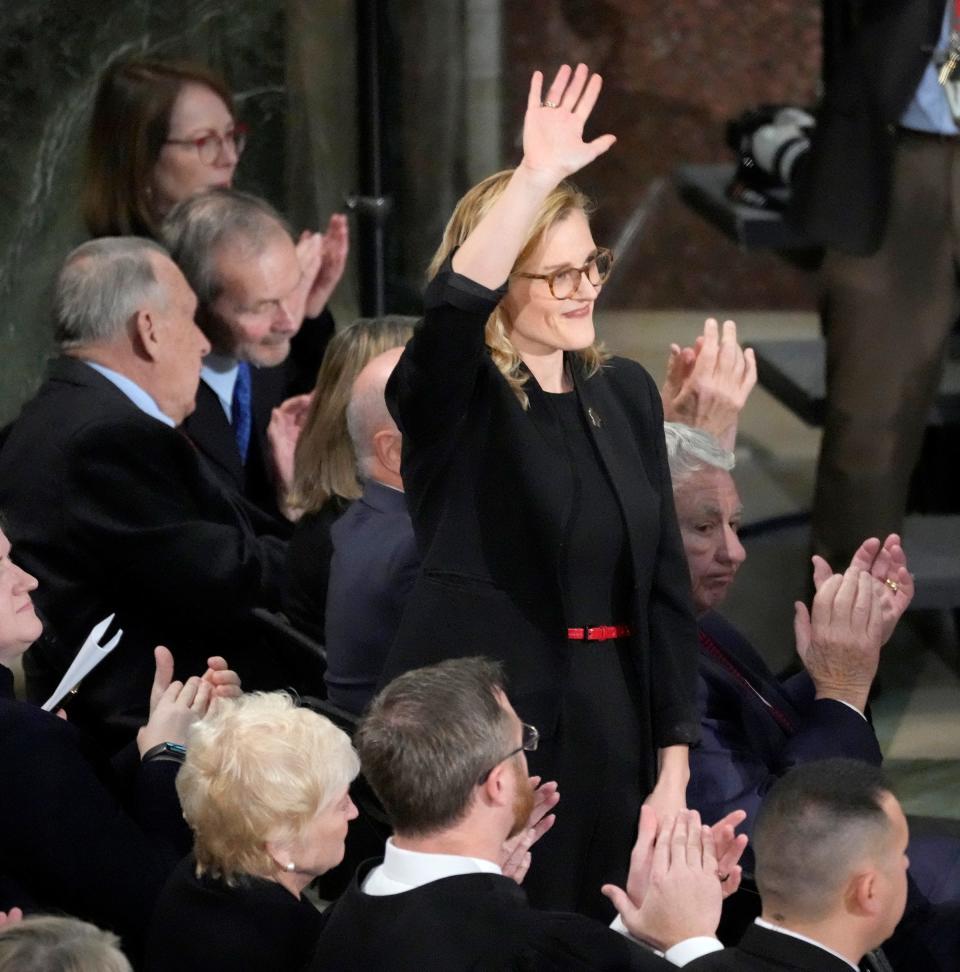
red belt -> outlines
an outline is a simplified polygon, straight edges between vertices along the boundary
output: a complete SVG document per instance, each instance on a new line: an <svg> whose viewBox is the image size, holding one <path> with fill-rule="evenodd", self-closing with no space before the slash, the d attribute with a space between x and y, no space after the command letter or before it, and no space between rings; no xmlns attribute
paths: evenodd
<svg viewBox="0 0 960 972"><path fill-rule="evenodd" d="M567 640L592 641L606 641L630 636L634 632L630 625L603 625L590 627L573 627L567 629Z"/></svg>

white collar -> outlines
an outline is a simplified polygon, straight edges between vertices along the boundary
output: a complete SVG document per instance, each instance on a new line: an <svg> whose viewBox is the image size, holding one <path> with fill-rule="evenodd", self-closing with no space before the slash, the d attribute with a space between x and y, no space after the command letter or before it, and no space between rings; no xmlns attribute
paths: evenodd
<svg viewBox="0 0 960 972"><path fill-rule="evenodd" d="M820 942L801 934L778 925L772 924L759 917L755 919L755 924L763 928L789 936L814 946L832 955L850 966L855 972L859 972L857 965L850 963L848 959Z"/></svg>
<svg viewBox="0 0 960 972"><path fill-rule="evenodd" d="M391 837L386 844L383 864L374 869L366 878L363 885L364 892L377 895L398 893L449 877L477 873L502 874L500 867L488 860L464 856L413 851L397 847Z"/></svg>

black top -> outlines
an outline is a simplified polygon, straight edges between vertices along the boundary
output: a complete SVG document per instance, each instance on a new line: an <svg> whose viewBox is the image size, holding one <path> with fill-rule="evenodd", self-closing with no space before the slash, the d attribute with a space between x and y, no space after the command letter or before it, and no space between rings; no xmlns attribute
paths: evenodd
<svg viewBox="0 0 960 972"><path fill-rule="evenodd" d="M118 933L130 958L136 959L142 948L147 922L164 881L190 843L174 788L177 763L158 761L141 764L136 754L124 753L111 766L72 724L31 704L14 700L12 672L0 665L0 911L19 905L27 910L66 912Z"/></svg>
<svg viewBox="0 0 960 972"><path fill-rule="evenodd" d="M575 392L544 395L545 402L555 413L559 422L572 473L560 568L560 577L566 596L568 626L575 627L625 623L629 616L630 569L628 544L621 511L596 449L589 436L586 417Z"/></svg>
<svg viewBox="0 0 960 972"><path fill-rule="evenodd" d="M196 877L194 857L190 855L178 864L162 892L150 925L145 968L150 972L291 972L302 968L308 960L324 922L324 917L305 897L297 898L278 883L264 879L248 877L234 887L207 875Z"/></svg>
<svg viewBox="0 0 960 972"><path fill-rule="evenodd" d="M446 658L486 654L505 662L512 701L520 716L548 735L555 730L571 648L565 634L573 612L561 573L569 504L575 481L561 424L532 377L524 385L531 406L526 410L490 356L484 341L485 323L502 296L450 271L449 264L430 285L425 300L426 314L387 384L387 402L403 436L403 478L422 565L382 679ZM654 777L656 747L697 741L699 721L695 707L696 631L690 600L689 576L677 525L665 448L659 392L649 375L635 362L613 357L589 375L578 355L569 356L579 409L591 419L586 429L625 524L629 550L629 602L624 621L635 627L625 662L636 670L643 759Z"/></svg>
<svg viewBox="0 0 960 972"><path fill-rule="evenodd" d="M320 644L324 644L325 630L325 608L333 546L331 538L331 529L335 521L347 511L350 502L333 494L318 511L304 514L297 523L288 545L287 580L283 596L282 609L293 625Z"/></svg>
<svg viewBox="0 0 960 972"><path fill-rule="evenodd" d="M365 894L361 889L363 880L377 862L365 863L344 895L331 907L312 962L307 968L312 972L370 972L375 969L396 972L448 972L459 969L486 972L576 969L658 972L674 966L601 923L577 914L539 911L529 907L523 890L506 876L476 873L445 878L399 894L379 896Z"/></svg>

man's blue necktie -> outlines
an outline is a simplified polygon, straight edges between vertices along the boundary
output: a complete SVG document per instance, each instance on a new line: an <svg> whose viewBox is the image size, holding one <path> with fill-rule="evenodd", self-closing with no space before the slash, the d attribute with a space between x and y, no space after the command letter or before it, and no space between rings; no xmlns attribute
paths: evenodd
<svg viewBox="0 0 960 972"><path fill-rule="evenodd" d="M247 362L240 361L238 367L232 402L232 424L242 464L246 463L252 424L251 405L251 382L250 367Z"/></svg>

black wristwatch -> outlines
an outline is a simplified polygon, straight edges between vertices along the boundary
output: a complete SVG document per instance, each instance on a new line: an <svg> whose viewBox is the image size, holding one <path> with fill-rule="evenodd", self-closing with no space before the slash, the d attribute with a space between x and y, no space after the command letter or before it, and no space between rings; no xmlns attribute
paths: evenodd
<svg viewBox="0 0 960 972"><path fill-rule="evenodd" d="M146 763L152 761L170 761L182 764L184 762L186 754L186 747L180 744L167 741L152 747L141 756L141 762Z"/></svg>

